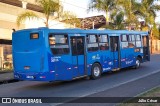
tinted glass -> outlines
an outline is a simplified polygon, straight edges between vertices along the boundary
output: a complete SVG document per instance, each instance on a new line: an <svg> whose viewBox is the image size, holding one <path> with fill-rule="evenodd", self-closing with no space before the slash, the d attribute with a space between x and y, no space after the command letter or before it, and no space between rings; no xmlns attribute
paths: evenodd
<svg viewBox="0 0 160 106"><path fill-rule="evenodd" d="M53 35L52 33L49 37L49 42L51 50L53 54L65 54L69 53L68 37L67 35Z"/></svg>

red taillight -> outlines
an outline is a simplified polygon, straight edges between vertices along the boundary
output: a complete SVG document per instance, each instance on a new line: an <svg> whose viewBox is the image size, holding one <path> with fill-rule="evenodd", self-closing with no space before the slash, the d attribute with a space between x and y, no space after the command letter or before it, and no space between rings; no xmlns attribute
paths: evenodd
<svg viewBox="0 0 160 106"><path fill-rule="evenodd" d="M40 76L40 78L46 78L46 76Z"/></svg>

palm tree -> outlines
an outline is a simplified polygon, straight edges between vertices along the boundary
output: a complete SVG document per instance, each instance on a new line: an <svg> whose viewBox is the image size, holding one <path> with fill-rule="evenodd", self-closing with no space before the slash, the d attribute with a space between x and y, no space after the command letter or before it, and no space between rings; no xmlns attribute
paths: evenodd
<svg viewBox="0 0 160 106"><path fill-rule="evenodd" d="M116 0L91 0L89 4L89 6L88 11L92 10L93 12L94 9L100 11L102 11L106 13L106 22L110 21L109 20L109 18L108 14L112 12L112 10L116 9Z"/></svg>
<svg viewBox="0 0 160 106"><path fill-rule="evenodd" d="M155 24L156 12L156 11L160 10L160 5L154 4L154 1L156 0L142 0L140 11L145 20L146 23L150 25L154 25Z"/></svg>
<svg viewBox="0 0 160 106"><path fill-rule="evenodd" d="M140 10L139 10L142 15L143 16L145 21L148 26L150 25L150 26L154 26L155 28L156 23L155 25L156 11L160 10L160 5L154 4L154 1L156 0L142 0L141 6ZM152 52L152 45L153 31L152 32L153 28L151 27L150 32L151 46L151 54Z"/></svg>
<svg viewBox="0 0 160 106"><path fill-rule="evenodd" d="M121 11L115 11L110 15L111 21L111 23L107 25L103 26L102 27L102 28L115 29L120 29L120 30L124 29L124 22L123 24L124 20L124 13Z"/></svg>
<svg viewBox="0 0 160 106"><path fill-rule="evenodd" d="M119 29L124 29L124 22L123 24L124 20L124 13L122 11L120 12L116 15L115 20L114 22L118 30Z"/></svg>
<svg viewBox="0 0 160 106"><path fill-rule="evenodd" d="M117 4L121 7L119 7L121 11L122 9L124 13L126 18L125 22L128 24L129 28L129 31L131 29L131 25L134 24L138 24L139 22L138 21L138 17L140 14L139 13L139 9L141 6L141 4L137 2L135 1L137 0L117 0Z"/></svg>
<svg viewBox="0 0 160 106"><path fill-rule="evenodd" d="M62 6L58 3L60 2L56 2L52 0L38 0L36 1L38 5L42 8L43 12L44 15L46 20L45 20L44 24L45 22L46 27L49 27L49 21L51 14L53 17L56 12L57 12L58 14L61 7ZM20 26L20 23L25 20L29 18L30 19L35 18L39 18L39 16L33 12L29 11L27 11L25 12L20 14L17 18L16 23L17 21L17 26Z"/></svg>
<svg viewBox="0 0 160 106"><path fill-rule="evenodd" d="M61 17L64 23L65 22L67 24L69 24L75 27L81 27L81 20L77 18L76 14L73 13L69 11L64 11L62 15L61 16Z"/></svg>

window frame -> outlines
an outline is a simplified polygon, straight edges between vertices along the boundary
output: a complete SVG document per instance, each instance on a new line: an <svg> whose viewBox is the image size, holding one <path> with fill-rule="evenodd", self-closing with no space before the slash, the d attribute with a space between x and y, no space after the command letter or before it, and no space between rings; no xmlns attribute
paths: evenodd
<svg viewBox="0 0 160 106"><path fill-rule="evenodd" d="M141 39L142 35L140 34L136 34L136 36L135 43L136 43L135 47L137 47L137 42L140 42L141 44L140 48L141 46L142 48L142 37ZM137 40L137 36L140 36L140 40ZM139 47L138 46L138 48L139 48Z"/></svg>
<svg viewBox="0 0 160 106"><path fill-rule="evenodd" d="M129 34L128 37L128 48L135 48L136 46L136 39L135 34ZM129 43L132 42L132 45L134 41L134 46L132 47L130 47ZM133 41L132 36L134 36L134 40ZM130 41L130 37L131 35L131 39Z"/></svg>
<svg viewBox="0 0 160 106"><path fill-rule="evenodd" d="M140 34L136 34L136 41L141 41L141 39L142 39ZM140 40L137 40L137 36L139 35L140 36Z"/></svg>
<svg viewBox="0 0 160 106"><path fill-rule="evenodd" d="M99 50L99 38L98 34L92 33L91 34L87 34L86 37L87 43L87 51L90 52L94 52ZM94 47L98 49L93 51L94 50L88 50L89 49L88 45L91 44L98 44L98 47ZM96 36L96 42L90 42L90 36L91 36L94 35Z"/></svg>
<svg viewBox="0 0 160 106"><path fill-rule="evenodd" d="M37 32L33 33L35 32L32 33L31 31L30 36L30 40L34 40L39 39L39 33ZM38 38L33 38L34 33L35 34L38 34Z"/></svg>
<svg viewBox="0 0 160 106"><path fill-rule="evenodd" d="M120 35L121 39L121 47L122 49L126 49L129 48L129 35L127 34L122 34ZM127 43L128 44L127 47L122 47L122 43ZM124 41L123 39L123 35L125 35L127 39Z"/></svg>
<svg viewBox="0 0 160 106"><path fill-rule="evenodd" d="M66 39L67 43L62 43L59 45L64 45L68 44L69 46L69 38L68 34L64 33L59 33L61 34L57 33L59 34L56 33L50 33L48 38L49 42L51 40L49 38L51 34L55 35L53 36L58 35L62 35L67 36L67 41ZM51 47L50 43L49 44ZM55 45L54 43L53 45Z"/></svg>
<svg viewBox="0 0 160 106"><path fill-rule="evenodd" d="M121 42L128 42L129 40L129 38L127 34L121 34L121 38ZM126 35L127 39L126 41L123 41L123 37L122 36L125 35Z"/></svg>
<svg viewBox="0 0 160 106"><path fill-rule="evenodd" d="M69 35L66 33L49 33L48 36L48 42L50 50L53 55L65 55L70 54L70 48L69 39ZM50 38L49 40L50 36L51 35L55 35L53 36L58 35L62 35L67 36L67 40L66 41L67 43L56 44L56 43L51 45L50 42ZM53 49L51 47L56 45L67 45L68 46L67 50L68 48L68 53L64 53L60 54L61 53L55 54L53 53L51 49Z"/></svg>
<svg viewBox="0 0 160 106"><path fill-rule="evenodd" d="M108 34L100 34L98 35L99 43L98 41L99 50L102 51L110 50L109 49L109 38ZM101 42L101 36L103 36L103 35L107 36L107 42ZM101 49L100 46L102 44L108 44L108 46L103 46L106 47L104 50Z"/></svg>

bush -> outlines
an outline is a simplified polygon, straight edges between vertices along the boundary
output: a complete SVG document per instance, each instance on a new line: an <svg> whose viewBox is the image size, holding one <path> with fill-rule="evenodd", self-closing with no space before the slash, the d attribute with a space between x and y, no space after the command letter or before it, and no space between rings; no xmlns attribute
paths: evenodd
<svg viewBox="0 0 160 106"><path fill-rule="evenodd" d="M12 72L14 70L11 68L4 68L6 69L0 68L0 72Z"/></svg>

